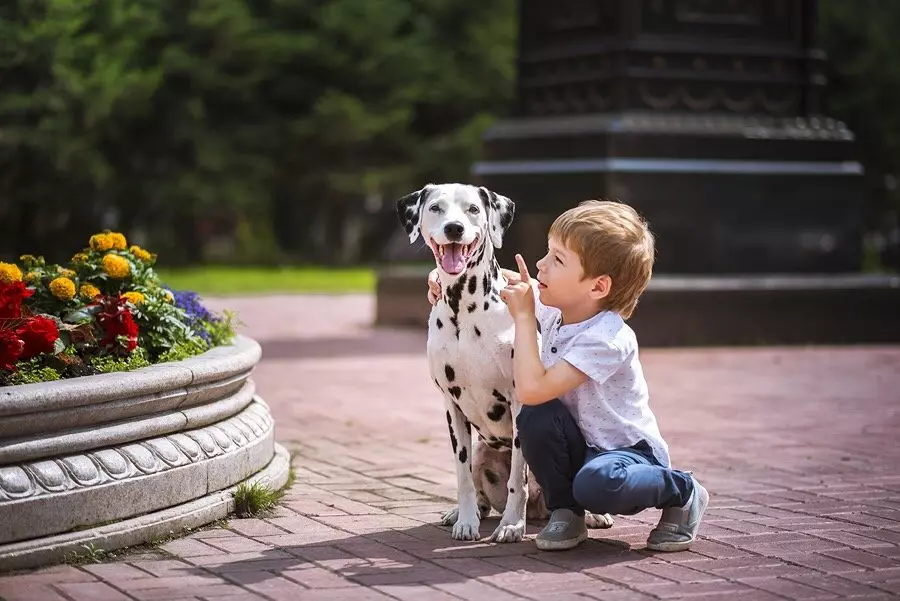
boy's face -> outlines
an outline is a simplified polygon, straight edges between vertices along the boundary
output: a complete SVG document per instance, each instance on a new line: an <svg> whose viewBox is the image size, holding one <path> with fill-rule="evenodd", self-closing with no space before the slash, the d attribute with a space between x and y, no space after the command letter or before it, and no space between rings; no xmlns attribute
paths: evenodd
<svg viewBox="0 0 900 601"><path fill-rule="evenodd" d="M538 271L536 275L541 302L545 305L562 309L577 307L586 303L600 300L608 294L608 277L586 278L582 266L580 256L571 249L551 236L548 240L548 253L536 263Z"/></svg>

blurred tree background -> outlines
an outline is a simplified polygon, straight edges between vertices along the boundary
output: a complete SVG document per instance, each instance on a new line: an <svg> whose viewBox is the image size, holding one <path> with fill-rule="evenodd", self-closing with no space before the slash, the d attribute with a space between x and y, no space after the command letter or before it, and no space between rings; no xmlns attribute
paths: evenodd
<svg viewBox="0 0 900 601"><path fill-rule="evenodd" d="M357 264L377 261L384 250L385 235L397 232L392 200L428 181L467 180L470 164L479 157L481 133L509 106L514 85L517 18L515 0L4 0L0 5L0 259L38 251L51 260L64 260L100 227L116 228L163 255L167 264L200 262ZM821 43L830 59L829 114L845 121L857 133L870 181L867 210L873 229L884 227L899 205L896 181L900 174L900 35L900 3L890 0L821 0Z"/></svg>

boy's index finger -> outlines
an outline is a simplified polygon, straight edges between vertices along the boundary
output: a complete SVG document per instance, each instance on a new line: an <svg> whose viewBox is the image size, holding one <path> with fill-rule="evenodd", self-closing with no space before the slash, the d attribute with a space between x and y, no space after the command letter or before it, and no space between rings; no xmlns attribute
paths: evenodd
<svg viewBox="0 0 900 601"><path fill-rule="evenodd" d="M527 283L530 282L530 277L527 265L524 260L521 254L516 254L515 258L519 268L520 276L523 282Z"/></svg>

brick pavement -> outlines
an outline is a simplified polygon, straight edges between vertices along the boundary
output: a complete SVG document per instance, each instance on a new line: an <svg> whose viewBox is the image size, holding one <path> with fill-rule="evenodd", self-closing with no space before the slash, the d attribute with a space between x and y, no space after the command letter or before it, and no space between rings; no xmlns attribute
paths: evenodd
<svg viewBox="0 0 900 601"><path fill-rule="evenodd" d="M154 549L98 564L56 566L0 578L0 597L8 601L228 600L425 600L602 599L613 601L694 597L731 600L885 598L900 597L900 372L900 347L643 350L643 357L656 411L678 467L694 470L713 497L700 540L688 553L654 554L644 550L644 541L659 512L618 519L613 529L592 532L590 541L572 552L539 554L530 541L509 545L455 542L435 521L454 495L454 474L441 403L426 373L423 332L370 331L374 300L367 296L282 297L213 300L213 306L238 308L246 332L262 342L265 356L254 377L276 416L278 440L295 451L296 482L273 517L230 521L225 527L208 528ZM496 516L482 524L486 535L496 526ZM529 539L541 524L529 524Z"/></svg>

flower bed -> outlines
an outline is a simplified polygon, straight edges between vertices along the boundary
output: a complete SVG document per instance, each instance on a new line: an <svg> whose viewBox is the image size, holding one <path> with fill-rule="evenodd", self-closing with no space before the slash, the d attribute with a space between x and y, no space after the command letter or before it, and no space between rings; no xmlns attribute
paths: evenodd
<svg viewBox="0 0 900 601"><path fill-rule="evenodd" d="M233 343L233 314L216 315L205 308L195 293L168 289L154 272L155 255L136 245L130 246L122 233L106 231L92 236L87 247L73 256L68 265L47 264L42 257L23 255L19 264L0 262L0 387L135 369L149 365L183 359L200 354L214 347Z"/></svg>

